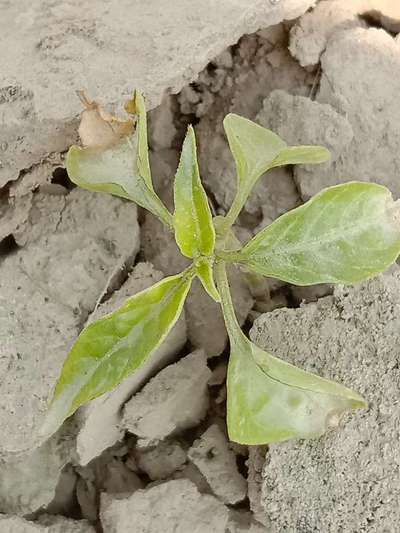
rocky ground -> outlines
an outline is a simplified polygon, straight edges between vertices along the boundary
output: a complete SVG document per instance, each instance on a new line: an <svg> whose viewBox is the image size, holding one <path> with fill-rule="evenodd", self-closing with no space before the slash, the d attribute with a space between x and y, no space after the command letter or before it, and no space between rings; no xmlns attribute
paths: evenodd
<svg viewBox="0 0 400 533"><path fill-rule="evenodd" d="M266 447L243 447L227 441L225 425L225 379L228 356L227 338L219 307L195 284L182 317L150 363L114 391L86 405L47 442L41 442L38 429L67 351L84 325L119 306L125 298L186 266L170 234L151 216L122 200L73 188L63 167L64 153L77 136L79 102L73 91L83 88L114 110L136 86L144 91L149 107L151 160L158 193L171 206L171 185L187 123L194 123L198 137L201 174L215 213L225 214L235 191L235 171L222 128L222 118L232 110L276 131L290 144L321 144L329 147L333 158L323 166L274 169L260 180L248 201L236 227L237 237L245 241L257 230L327 186L352 179L381 182L400 198L400 37L400 8L393 0L293 0L201 2L172 2L166 9L160 0L141 2L76 1L31 3L0 0L3 49L9 50L2 63L0 94L0 394L0 533L165 533L397 532L400 519L399 415L400 274L397 266L383 276L354 288L322 286L304 289L267 279L264 286L250 290L241 271L230 272L238 317L258 345L298 365L351 386L368 398L370 409L348 416L337 430L316 441L288 443Z"/></svg>

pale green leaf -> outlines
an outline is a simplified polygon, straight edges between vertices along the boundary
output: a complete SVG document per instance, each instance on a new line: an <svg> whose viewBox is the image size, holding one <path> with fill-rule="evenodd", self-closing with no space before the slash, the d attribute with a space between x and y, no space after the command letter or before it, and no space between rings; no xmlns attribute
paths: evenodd
<svg viewBox="0 0 400 533"><path fill-rule="evenodd" d="M196 263L196 274L200 280L204 288L209 295L214 301L219 302L220 298L218 291L216 287L213 275L213 259L204 257L201 257Z"/></svg>
<svg viewBox="0 0 400 533"><path fill-rule="evenodd" d="M84 147L72 146L67 154L66 166L69 177L74 183L83 188L93 191L110 193L130 200L149 210L169 226L172 227L172 219L171 215L153 190L148 157L146 116L143 99L139 93L135 93L134 101L138 114L138 121L136 129L127 135L118 138L114 144L89 146Z"/></svg>
<svg viewBox="0 0 400 533"><path fill-rule="evenodd" d="M183 145L179 165L175 178L174 189L175 211L174 216L175 238L183 255L192 258L202 255L206 256L213 254L215 243L215 232L212 220L212 215L205 192L200 179L196 150L196 142L193 128L189 126Z"/></svg>
<svg viewBox="0 0 400 533"><path fill-rule="evenodd" d="M270 168L271 163L287 145L281 138L271 131L243 117L231 113L226 116L223 123L228 142L236 164L237 180L237 190L234 200L222 226L222 234L224 234L237 218L258 178Z"/></svg>
<svg viewBox="0 0 400 533"><path fill-rule="evenodd" d="M227 380L227 411L228 431L230 439L242 444L253 445L273 443L293 438L307 438L319 436L325 432L328 427L336 423L340 414L347 410L365 407L366 403L361 396L344 386L301 370L265 352L248 340L241 330L234 311L224 263L220 262L216 264L216 274L224 317L228 332L231 346Z"/></svg>
<svg viewBox="0 0 400 533"><path fill-rule="evenodd" d="M230 439L238 443L250 445L267 444L295 438L309 438L321 436L330 426L337 425L338 418L344 411L366 407L366 403L358 394L339 384L306 372L266 353L243 336L242 342L232 344L227 377L227 408L228 430Z"/></svg>
<svg viewBox="0 0 400 533"><path fill-rule="evenodd" d="M237 191L232 205L226 217L225 223L222 227L222 233L226 232L236 219L244 205L252 189L259 177L270 169L281 165L302 163L307 164L312 164L324 162L329 158L329 151L319 146L296 146L290 147L277 135L271 131L243 117L233 114L228 114L224 120L224 127L231 151L234 157L237 173Z"/></svg>
<svg viewBox="0 0 400 533"><path fill-rule="evenodd" d="M239 187L247 187L248 182L254 183L255 180L270 168L271 163L287 145L278 135L267 129L246 118L230 113L225 118L223 122L224 127L228 140L230 148L235 160Z"/></svg>
<svg viewBox="0 0 400 533"><path fill-rule="evenodd" d="M305 164L319 164L328 161L330 157L330 152L325 147L319 146L305 146L302 145L298 146L289 146L283 149L271 163L270 168L286 165Z"/></svg>
<svg viewBox="0 0 400 533"><path fill-rule="evenodd" d="M400 252L400 232L399 209L392 199L391 194L385 187L373 183L352 182L323 190L304 205L283 215L253 238L240 252L227 253L227 259L242 263L259 274L280 279L298 285L309 285L321 283L355 283L373 276L387 269L396 259Z"/></svg>
<svg viewBox="0 0 400 533"><path fill-rule="evenodd" d="M128 299L120 309L90 324L82 331L65 362L54 395L42 433L47 434L56 430L60 424L80 406L114 388L142 365L164 340L180 316L186 296L189 290L193 274L190 270L178 275L169 277Z"/></svg>
<svg viewBox="0 0 400 533"><path fill-rule="evenodd" d="M137 117L137 130L138 134L137 157L137 164L138 172L145 182L149 190L153 190L153 186L150 167L148 151L147 122L147 117L144 99L142 95L139 91L135 91L134 97L124 106L127 112Z"/></svg>

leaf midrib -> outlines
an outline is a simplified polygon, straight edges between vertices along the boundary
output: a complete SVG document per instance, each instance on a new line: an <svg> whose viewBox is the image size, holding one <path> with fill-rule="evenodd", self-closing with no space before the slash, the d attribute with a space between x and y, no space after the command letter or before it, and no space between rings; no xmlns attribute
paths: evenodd
<svg viewBox="0 0 400 533"><path fill-rule="evenodd" d="M258 248L270 250L275 255L279 255L283 256L292 254L308 252L313 249L317 249L332 243L335 241L348 241L348 238L357 234L363 233L375 226L383 226L375 220L371 223L370 218L365 217L366 223L360 227L361 223L358 227L350 226L345 226L340 229L340 234L336 229L326 232L321 238L310 240L303 240L294 244L289 243L284 246L279 246L275 249L273 243L270 247L268 244L257 244L255 243L252 245ZM244 248L243 254L253 258L260 254L258 254L256 249L252 251L248 252Z"/></svg>
<svg viewBox="0 0 400 533"><path fill-rule="evenodd" d="M101 366L112 357L115 352L121 348L125 348L129 345L128 341L132 334L133 328L131 328L128 334L118 341L116 343L110 351L109 349L101 359L96 358L93 366L91 367L89 372L84 375L85 379L78 383L83 383L81 390L88 385L87 384ZM182 279L179 284L169 290L168 292L162 300L164 306L167 306L174 293L178 291L185 283L190 283L189 279L183 278ZM139 322L144 325L149 323L150 319L153 319L156 314L155 309L157 306L153 304L152 310L146 320ZM165 332L160 338L153 348L142 360L142 363L156 347L162 343L166 336ZM73 405L80 392L79 390L74 396L69 405ZM61 396L62 392L58 395Z"/></svg>

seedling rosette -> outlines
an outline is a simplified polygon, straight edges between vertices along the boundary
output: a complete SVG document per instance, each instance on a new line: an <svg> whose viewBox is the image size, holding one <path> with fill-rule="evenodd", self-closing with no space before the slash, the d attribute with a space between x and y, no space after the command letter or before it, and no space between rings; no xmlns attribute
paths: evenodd
<svg viewBox="0 0 400 533"><path fill-rule="evenodd" d="M127 300L118 310L88 325L81 333L66 359L49 408L44 431L49 435L82 405L114 388L147 361L161 344L178 320L194 278L199 278L208 295L221 305L230 341L230 355L227 380L227 419L229 438L239 443L253 445L320 436L344 411L366 407L366 401L355 392L342 385L302 370L260 349L245 336L238 323L232 301L226 266L233 263L258 275L271 277L300 286L328 283L353 284L377 275L394 263L400 252L399 208L385 187L372 183L350 182L323 190L303 205L281 216L242 247L233 246L233 226L257 180L271 168L289 164L318 164L329 160L329 152L322 146L289 146L277 135L249 120L233 114L226 115L224 127L237 169L237 190L232 206L224 217L213 218L201 179L197 160L195 132L190 125L186 134L174 183L175 212L171 214L154 191L148 154L146 115L143 97L138 91L126 106L130 119L121 121L105 113L97 104L86 99L80 130L83 147L72 146L67 156L67 169L70 179L79 186L94 191L113 194L134 202L153 213L173 232L181 253L192 260L191 266L181 273L167 278Z"/></svg>

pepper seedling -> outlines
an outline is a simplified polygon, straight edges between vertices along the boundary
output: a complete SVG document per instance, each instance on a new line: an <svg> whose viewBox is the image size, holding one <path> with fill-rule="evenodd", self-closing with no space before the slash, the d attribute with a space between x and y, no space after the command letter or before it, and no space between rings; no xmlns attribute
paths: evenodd
<svg viewBox="0 0 400 533"><path fill-rule="evenodd" d="M385 187L373 183L351 182L325 189L301 206L281 216L242 247L238 246L232 228L257 180L270 169L283 165L323 163L329 159L329 151L319 146L289 146L276 134L245 118L230 113L224 120L224 128L237 169L237 190L233 203L226 215L213 218L201 180L197 161L195 133L191 125L187 130L174 183L175 212L171 214L154 191L149 163L145 104L141 94L136 92L125 108L130 117L123 122L107 114L95 103L84 98L85 107L79 131L83 147L72 146L67 154L66 164L69 177L78 186L94 191L110 193L134 202L153 213L173 232L181 253L192 260L192 265L181 273L164 279L150 288L132 296L116 311L88 325L80 334L65 362L47 414L46 425L48 431L54 431L83 404L113 389L148 360L164 340L180 316L193 279L197 276L211 298L220 303L229 336L231 350L227 378L227 424L230 439L239 443L253 445L321 435L343 411L366 407L365 399L347 387L307 372L269 354L252 343L241 330L234 312L226 267L233 262L258 274L302 286L324 283L354 284L382 272L394 263L400 252L399 208Z"/></svg>

